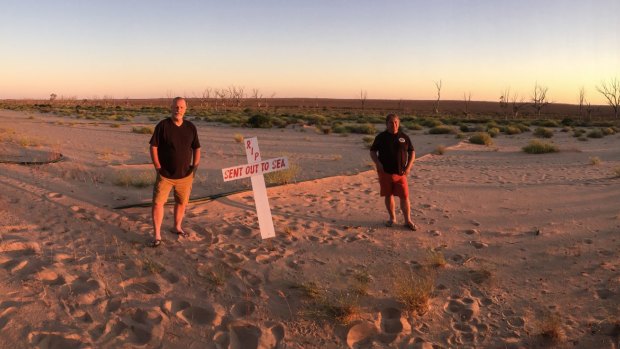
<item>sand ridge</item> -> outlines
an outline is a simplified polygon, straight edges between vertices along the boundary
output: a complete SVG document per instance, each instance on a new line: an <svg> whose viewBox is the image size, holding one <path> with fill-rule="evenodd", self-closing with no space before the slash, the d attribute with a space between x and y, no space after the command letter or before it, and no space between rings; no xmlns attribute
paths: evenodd
<svg viewBox="0 0 620 349"><path fill-rule="evenodd" d="M413 216L421 229L414 234L398 224L389 229L382 224L386 217L374 171L367 170L268 189L277 237L261 242L251 192L243 192L209 202L192 204L188 209L185 228L191 235L185 239L169 232L171 211L167 208L162 247L153 249L146 247L151 232L149 208L112 209L110 203L148 197L149 188L116 190L105 182L86 182L40 168L1 164L0 181L0 279L0 346L49 348L124 347L253 348L527 348L538 347L617 348L620 293L620 241L619 179L612 176L612 169L620 164L617 135L583 143L558 131L553 140L563 150L558 154L530 155L518 151L532 136L501 137L489 148L463 142L440 155L428 155L416 161L411 182ZM364 275L366 292L358 298L359 310L346 326L316 316L314 305L302 288L312 283L338 297L358 286ZM396 298L396 281L407 271L433 270L437 277L427 313L408 315ZM540 332L554 318L559 317L561 341L552 345ZM63 144L70 158L60 166L77 166L88 155ZM432 253L445 257L445 267L426 269ZM431 135L413 135L414 144L434 141ZM222 137L222 149L239 147L231 138ZM127 143L141 149L143 138L134 135ZM94 159L84 170L96 172L98 164ZM271 130L263 138L282 136L279 130ZM590 165L592 155L604 160L598 165ZM360 155L368 155L359 139Z"/></svg>

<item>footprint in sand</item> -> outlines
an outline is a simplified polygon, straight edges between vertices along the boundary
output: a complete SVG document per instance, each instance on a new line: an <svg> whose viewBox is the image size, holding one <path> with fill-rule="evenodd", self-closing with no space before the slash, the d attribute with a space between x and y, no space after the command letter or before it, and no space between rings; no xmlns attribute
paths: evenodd
<svg viewBox="0 0 620 349"><path fill-rule="evenodd" d="M73 334L49 332L30 332L28 336L29 341L32 346L42 349L52 349L57 348L70 349L74 349L82 348L83 343L81 337L77 334Z"/></svg>
<svg viewBox="0 0 620 349"><path fill-rule="evenodd" d="M367 321L359 321L352 324L349 328L346 335L346 341L349 348L357 348L369 346L371 345L378 333L376 326L372 323Z"/></svg>
<svg viewBox="0 0 620 349"><path fill-rule="evenodd" d="M480 249L490 246L486 243L481 241L470 241L470 244L476 248L476 249Z"/></svg>
<svg viewBox="0 0 620 349"><path fill-rule="evenodd" d="M229 344L228 348L233 349L247 349L270 348L278 348L284 336L284 327L279 324L268 327L258 327L249 323L238 321L230 324L228 338ZM216 334L215 341L220 342L224 336Z"/></svg>
<svg viewBox="0 0 620 349"><path fill-rule="evenodd" d="M47 197L51 199L60 199L64 197L63 194L58 193L54 192L51 192L47 194Z"/></svg>
<svg viewBox="0 0 620 349"><path fill-rule="evenodd" d="M248 300L245 300L238 302L232 306L230 313L236 318L240 318L247 317L252 315L256 309L256 305L252 302Z"/></svg>
<svg viewBox="0 0 620 349"><path fill-rule="evenodd" d="M392 343L401 333L407 333L412 330L406 319L402 316L402 312L396 308L389 307L382 310L379 314L380 332L378 336L378 340L386 344Z"/></svg>
<svg viewBox="0 0 620 349"><path fill-rule="evenodd" d="M42 281L46 284L50 286L58 286L66 284L65 278L61 275L60 275L53 271L48 269L44 269L37 274L37 278Z"/></svg>

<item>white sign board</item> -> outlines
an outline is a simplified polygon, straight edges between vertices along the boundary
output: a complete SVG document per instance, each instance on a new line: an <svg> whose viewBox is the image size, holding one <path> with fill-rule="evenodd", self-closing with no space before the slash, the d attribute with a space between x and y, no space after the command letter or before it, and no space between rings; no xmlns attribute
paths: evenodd
<svg viewBox="0 0 620 349"><path fill-rule="evenodd" d="M267 160L257 163L243 165L222 169L223 178L225 182L238 179L250 177L256 175L264 175L264 174L280 170L288 169L288 159L284 157Z"/></svg>
<svg viewBox="0 0 620 349"><path fill-rule="evenodd" d="M253 189L260 231L262 239L270 238L275 236L275 232L264 179L263 175L270 172L287 169L289 166L288 159L284 157L262 161L258 145L257 137L244 139L243 143L246 153L248 164L222 169L222 173L224 181L228 181L250 177Z"/></svg>

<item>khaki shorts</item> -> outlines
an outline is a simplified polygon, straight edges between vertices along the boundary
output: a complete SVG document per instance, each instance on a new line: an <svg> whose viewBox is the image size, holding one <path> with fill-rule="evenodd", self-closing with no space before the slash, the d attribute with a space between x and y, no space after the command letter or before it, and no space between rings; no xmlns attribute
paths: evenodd
<svg viewBox="0 0 620 349"><path fill-rule="evenodd" d="M167 202L170 191L174 188L174 199L176 204L188 204L193 183L194 175L193 173L186 177L179 179L169 179L158 174L153 191L153 204L164 204Z"/></svg>
<svg viewBox="0 0 620 349"><path fill-rule="evenodd" d="M379 181L380 185L380 196L391 196L393 195L405 199L409 197L409 190L406 175L391 174L383 172L378 172Z"/></svg>

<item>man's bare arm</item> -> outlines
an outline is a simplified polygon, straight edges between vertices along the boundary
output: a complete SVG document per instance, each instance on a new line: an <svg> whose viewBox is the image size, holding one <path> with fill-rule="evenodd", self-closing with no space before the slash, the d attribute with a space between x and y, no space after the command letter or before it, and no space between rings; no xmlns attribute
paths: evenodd
<svg viewBox="0 0 620 349"><path fill-rule="evenodd" d="M415 161L415 151L412 151L412 152L408 154L408 161L407 166L405 170L405 174L409 174L410 171Z"/></svg>
<svg viewBox="0 0 620 349"><path fill-rule="evenodd" d="M151 146L150 149L150 153L152 161L153 164L157 172L158 170L158 173L161 168L161 165L159 161L158 154L157 152L158 148L154 146Z"/></svg>
<svg viewBox="0 0 620 349"><path fill-rule="evenodd" d="M374 163L378 171L383 172L384 170L382 165L381 162L380 162L376 151L372 151L371 149L370 154L370 156Z"/></svg>
<svg viewBox="0 0 620 349"><path fill-rule="evenodd" d="M200 148L198 148L193 150L193 167L196 168L199 166L200 160Z"/></svg>

